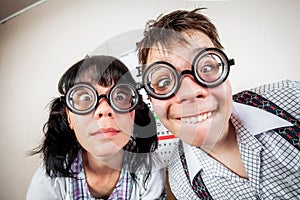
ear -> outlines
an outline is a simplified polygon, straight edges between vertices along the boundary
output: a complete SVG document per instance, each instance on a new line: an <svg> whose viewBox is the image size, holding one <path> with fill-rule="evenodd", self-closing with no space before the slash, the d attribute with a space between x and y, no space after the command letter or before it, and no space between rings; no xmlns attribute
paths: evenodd
<svg viewBox="0 0 300 200"><path fill-rule="evenodd" d="M73 131L73 127L71 119L71 115L70 111L66 108L67 119L69 124L69 126Z"/></svg>

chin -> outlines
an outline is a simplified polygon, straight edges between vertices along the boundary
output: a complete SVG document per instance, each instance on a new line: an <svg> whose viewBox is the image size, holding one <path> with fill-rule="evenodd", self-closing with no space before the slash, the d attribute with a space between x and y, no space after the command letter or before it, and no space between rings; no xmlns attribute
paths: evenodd
<svg viewBox="0 0 300 200"><path fill-rule="evenodd" d="M196 124L180 124L180 126L178 126L174 135L185 142L189 144L195 144L195 143L199 144L203 143L203 142L207 136L210 125L210 123L198 123Z"/></svg>
<svg viewBox="0 0 300 200"><path fill-rule="evenodd" d="M200 147L201 146L205 143L205 139L202 137L198 137L194 136L196 137L186 138L182 139L184 142L192 146Z"/></svg>

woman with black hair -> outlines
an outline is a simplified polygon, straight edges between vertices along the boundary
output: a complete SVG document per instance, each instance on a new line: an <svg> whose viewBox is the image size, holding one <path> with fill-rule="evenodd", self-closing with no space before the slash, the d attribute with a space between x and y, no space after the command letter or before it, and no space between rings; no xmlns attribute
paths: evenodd
<svg viewBox="0 0 300 200"><path fill-rule="evenodd" d="M122 62L112 56L91 56L83 59L69 68L61 78L58 85L58 89L62 96L54 99L50 106L50 115L43 129L45 136L41 145L34 150L32 154L42 153L44 162L38 169L33 177L27 193L27 200L39 199L150 199L165 199L165 171L155 152L157 145L156 124L153 116L148 107L142 100L141 95L137 92L135 82L127 68Z"/></svg>

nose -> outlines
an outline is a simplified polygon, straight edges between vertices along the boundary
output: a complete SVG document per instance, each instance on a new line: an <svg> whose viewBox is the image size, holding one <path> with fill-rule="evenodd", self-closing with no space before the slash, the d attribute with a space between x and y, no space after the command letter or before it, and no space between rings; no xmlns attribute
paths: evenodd
<svg viewBox="0 0 300 200"><path fill-rule="evenodd" d="M196 100L198 98L203 98L208 95L208 88L206 88L200 85L196 82L191 74L186 74L181 77L180 86L175 96L178 103L187 102L192 102Z"/></svg>
<svg viewBox="0 0 300 200"><path fill-rule="evenodd" d="M98 103L98 104L94 113L94 118L98 120L98 119L108 117L112 118L114 116L114 112L110 105L109 104L108 99L104 98L101 98Z"/></svg>

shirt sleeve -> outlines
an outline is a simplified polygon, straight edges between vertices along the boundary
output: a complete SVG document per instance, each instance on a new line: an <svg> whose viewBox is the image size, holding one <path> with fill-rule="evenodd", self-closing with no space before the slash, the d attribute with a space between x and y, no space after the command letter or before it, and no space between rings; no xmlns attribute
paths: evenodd
<svg viewBox="0 0 300 200"><path fill-rule="evenodd" d="M46 173L46 171L43 165L41 165L37 170L33 176L27 192L26 199L27 200L42 200L40 199L49 200L60 200L65 199L66 190L66 186L64 178L53 178L49 177Z"/></svg>

